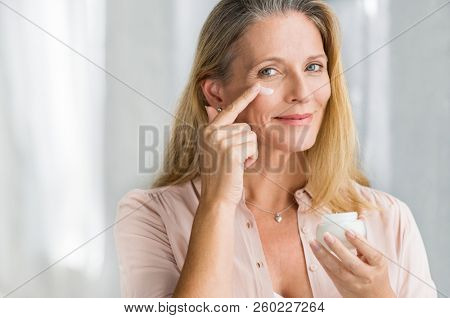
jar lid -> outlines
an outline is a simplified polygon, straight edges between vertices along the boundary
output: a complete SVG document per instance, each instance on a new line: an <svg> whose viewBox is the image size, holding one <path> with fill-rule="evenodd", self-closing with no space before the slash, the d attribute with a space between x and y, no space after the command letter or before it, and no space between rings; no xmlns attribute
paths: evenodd
<svg viewBox="0 0 450 318"><path fill-rule="evenodd" d="M346 212L328 213L322 214L322 221L326 223L337 223L353 221L357 220L358 214L357 212L352 211L350 212Z"/></svg>

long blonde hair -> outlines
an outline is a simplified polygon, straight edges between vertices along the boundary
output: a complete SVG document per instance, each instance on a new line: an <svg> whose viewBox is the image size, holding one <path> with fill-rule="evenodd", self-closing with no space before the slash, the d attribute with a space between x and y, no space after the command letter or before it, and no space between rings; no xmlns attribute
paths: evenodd
<svg viewBox="0 0 450 318"><path fill-rule="evenodd" d="M314 195L312 199L312 209L325 205L332 211L359 211L377 207L360 195L353 186L355 182L364 186L371 186L359 167L358 152L359 146L352 114L351 106L343 74L340 53L340 36L337 18L327 4L317 0L222 0L217 4L209 15L201 31L190 77L179 101L169 143L165 151L164 169L151 186L156 187L179 184L191 180L199 175L199 157L198 134L200 128L209 122L204 106L208 104L201 88L202 81L207 78L219 79L226 83L230 77L230 64L238 52L237 41L250 25L265 17L293 10L301 12L314 22L321 34L325 52L328 58L328 69L331 86L331 95L326 108L321 126L314 146L304 152L311 173L308 180L308 187Z"/></svg>

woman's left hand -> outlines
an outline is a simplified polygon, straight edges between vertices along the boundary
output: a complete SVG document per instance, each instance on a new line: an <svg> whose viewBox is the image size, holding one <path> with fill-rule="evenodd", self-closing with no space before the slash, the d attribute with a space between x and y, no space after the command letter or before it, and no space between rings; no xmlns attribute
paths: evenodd
<svg viewBox="0 0 450 318"><path fill-rule="evenodd" d="M325 235L324 240L330 248L339 258L339 259L333 255L316 240L311 241L310 245L316 257L330 277L338 290L343 297L368 297L372 298L381 297L396 297L390 285L388 271L388 265L384 255L374 248L370 246L366 239L357 234L353 238L348 230L346 232L347 239L357 250L357 256L353 253L338 239L330 234L330 236ZM319 248L318 250L313 247L315 242Z"/></svg>

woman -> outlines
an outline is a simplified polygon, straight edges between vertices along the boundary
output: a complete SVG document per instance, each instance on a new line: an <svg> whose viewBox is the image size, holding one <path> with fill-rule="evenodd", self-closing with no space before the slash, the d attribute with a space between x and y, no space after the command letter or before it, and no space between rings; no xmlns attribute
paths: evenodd
<svg viewBox="0 0 450 318"><path fill-rule="evenodd" d="M211 12L201 32L191 75L180 102L165 161L164 171L149 190L135 189L126 194L119 203L115 234L120 266L122 296L142 297L436 297L435 285L431 277L424 245L411 211L405 203L386 193L371 188L358 165L358 144L342 70L337 20L329 7L320 1L294 0L221 0ZM313 239L322 214L356 210L368 229L366 238L347 233L347 240L356 247L356 254L345 248L338 239L327 235L326 241L333 254Z"/></svg>

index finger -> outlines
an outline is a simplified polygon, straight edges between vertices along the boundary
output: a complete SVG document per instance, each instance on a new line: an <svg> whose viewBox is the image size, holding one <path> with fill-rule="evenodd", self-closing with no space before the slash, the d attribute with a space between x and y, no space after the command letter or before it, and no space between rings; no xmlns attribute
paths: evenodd
<svg viewBox="0 0 450 318"><path fill-rule="evenodd" d="M212 120L210 124L217 126L229 125L233 123L236 119L239 114L248 106L250 102L254 100L259 93L261 88L261 86L257 83L247 90L231 104L222 111Z"/></svg>

